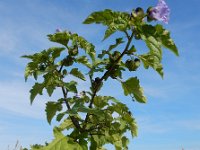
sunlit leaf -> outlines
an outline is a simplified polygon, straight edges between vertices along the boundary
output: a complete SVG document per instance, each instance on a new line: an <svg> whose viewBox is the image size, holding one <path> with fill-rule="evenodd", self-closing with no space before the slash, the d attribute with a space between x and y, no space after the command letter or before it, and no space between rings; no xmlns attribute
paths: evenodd
<svg viewBox="0 0 200 150"><path fill-rule="evenodd" d="M129 95L134 96L134 97L138 102L142 103L146 103L146 98L143 93L143 89L141 86L140 88L139 81L137 78L138 77L133 77L131 78L130 78L124 82L120 82L122 83L122 86L124 91L124 95L127 95L125 96Z"/></svg>

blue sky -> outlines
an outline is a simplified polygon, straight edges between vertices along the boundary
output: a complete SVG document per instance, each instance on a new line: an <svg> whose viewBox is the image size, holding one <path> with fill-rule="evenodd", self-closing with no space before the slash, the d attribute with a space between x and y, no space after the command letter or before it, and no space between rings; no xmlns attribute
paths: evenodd
<svg viewBox="0 0 200 150"><path fill-rule="evenodd" d="M32 106L30 106L29 97L29 90L33 82L31 79L28 83L24 83L23 73L27 61L20 58L21 55L34 53L54 45L48 41L46 35L50 33L54 33L56 28L66 29L84 36L90 41L95 43L97 50L107 47L106 42L101 42L103 35L104 28L96 25L84 25L80 23L93 11L102 10L108 8L116 10L129 11L138 6L146 8L150 5L155 6L158 1L152 0L145 1L139 0L62 0L58 1L52 0L47 1L37 0L32 1L24 0L1 0L0 3L0 146L2 150L7 149L8 145L13 148L17 140L24 146L28 146L35 143L43 143L52 139L52 127L47 123L44 110L45 106L46 96L37 98ZM175 57L169 50L164 50L163 62L165 74L164 80L161 79L157 73L151 70L144 70L142 67L137 74L148 98L148 103L144 105L132 102L129 97L124 97L120 85L112 83L116 89L111 89L108 83L101 93L106 94L107 91L118 98L123 100L129 107L133 113L138 123L139 131L138 137L134 138L130 143L130 150L180 150L183 146L185 150L200 150L200 103L199 99L200 95L200 53L199 49L200 45L200 33L199 29L200 25L200 2L197 0L166 0L171 9L170 22L165 27L170 30L180 52L180 57ZM86 85L81 83L83 89ZM137 45L139 49L143 46Z"/></svg>

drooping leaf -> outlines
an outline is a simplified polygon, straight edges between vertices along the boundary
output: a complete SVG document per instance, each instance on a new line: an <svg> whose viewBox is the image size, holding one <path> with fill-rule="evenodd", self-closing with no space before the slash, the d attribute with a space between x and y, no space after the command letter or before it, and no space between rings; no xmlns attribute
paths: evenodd
<svg viewBox="0 0 200 150"><path fill-rule="evenodd" d="M61 47L50 47L52 48L48 49L52 51L52 55L53 59L54 59L60 56L61 52L65 50L65 48Z"/></svg>
<svg viewBox="0 0 200 150"><path fill-rule="evenodd" d="M88 58L85 56L79 56L81 57L77 57L75 61L78 63L82 64L87 67L89 68L93 68L92 67L91 63L90 63Z"/></svg>
<svg viewBox="0 0 200 150"><path fill-rule="evenodd" d="M179 56L178 50L176 45L175 44L173 40L170 36L170 32L168 30L164 29L162 25L156 25L155 27L158 35L160 35L160 37L162 45L170 50L177 56Z"/></svg>
<svg viewBox="0 0 200 150"><path fill-rule="evenodd" d="M81 71L78 70L78 68L73 68L70 72L70 74L85 81L86 80L84 76L81 72Z"/></svg>
<svg viewBox="0 0 200 150"><path fill-rule="evenodd" d="M56 102L50 101L46 103L46 110L45 108L48 123L51 124L51 121L55 115L57 111L61 111L62 109L62 104L60 102Z"/></svg>
<svg viewBox="0 0 200 150"><path fill-rule="evenodd" d="M30 91L30 95L31 105L33 101L38 94L42 95L42 92L44 88L44 85L41 83L37 83L37 81Z"/></svg>
<svg viewBox="0 0 200 150"><path fill-rule="evenodd" d="M125 113L122 117L123 120L126 121L127 125L128 124L131 131L131 133L133 137L136 136L137 136L137 125L134 118L128 113Z"/></svg>
<svg viewBox="0 0 200 150"><path fill-rule="evenodd" d="M139 57L142 61L144 65L144 66L146 69L150 66L151 67L159 73L162 78L163 76L163 68L161 63L162 59L162 56L161 43L158 41L152 36L147 37L143 36L142 37L144 41L145 41L148 48L149 48L149 52L147 54L139 55Z"/></svg>
<svg viewBox="0 0 200 150"><path fill-rule="evenodd" d="M103 40L107 39L109 37L117 31L126 31L128 25L123 23L121 24L111 23L113 24L110 24L105 32L105 34Z"/></svg>
<svg viewBox="0 0 200 150"><path fill-rule="evenodd" d="M129 139L125 136L123 136L122 139L122 144L125 150L128 150Z"/></svg>
<svg viewBox="0 0 200 150"><path fill-rule="evenodd" d="M46 87L48 95L51 97L52 94L55 89L55 87L53 86L48 86Z"/></svg>
<svg viewBox="0 0 200 150"><path fill-rule="evenodd" d="M127 95L125 96L129 95L133 96L136 100L137 101L141 103L146 103L146 98L143 93L143 89L144 88L140 87L139 83L139 79L138 81L137 77L134 77L130 78L124 82L121 82L123 90L124 90L124 95Z"/></svg>

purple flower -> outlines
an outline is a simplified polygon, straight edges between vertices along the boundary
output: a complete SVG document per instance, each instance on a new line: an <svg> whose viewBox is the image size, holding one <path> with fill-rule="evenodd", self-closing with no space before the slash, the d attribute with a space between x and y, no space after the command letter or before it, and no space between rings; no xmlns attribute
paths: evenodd
<svg viewBox="0 0 200 150"><path fill-rule="evenodd" d="M149 11L149 16L154 19L161 21L165 23L168 23L169 19L170 10L168 6L164 0L159 0L159 1L156 7L151 8L150 13Z"/></svg>

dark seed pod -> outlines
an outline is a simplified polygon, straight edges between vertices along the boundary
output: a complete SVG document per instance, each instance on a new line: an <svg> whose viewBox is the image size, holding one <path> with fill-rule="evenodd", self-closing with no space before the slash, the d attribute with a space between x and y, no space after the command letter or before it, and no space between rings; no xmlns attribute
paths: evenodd
<svg viewBox="0 0 200 150"><path fill-rule="evenodd" d="M74 60L74 58L69 55L69 56L66 57L63 61L64 61L64 65L67 66L71 66L73 64Z"/></svg>
<svg viewBox="0 0 200 150"><path fill-rule="evenodd" d="M45 71L46 68L44 64L40 64L42 65L39 65L39 71Z"/></svg>

